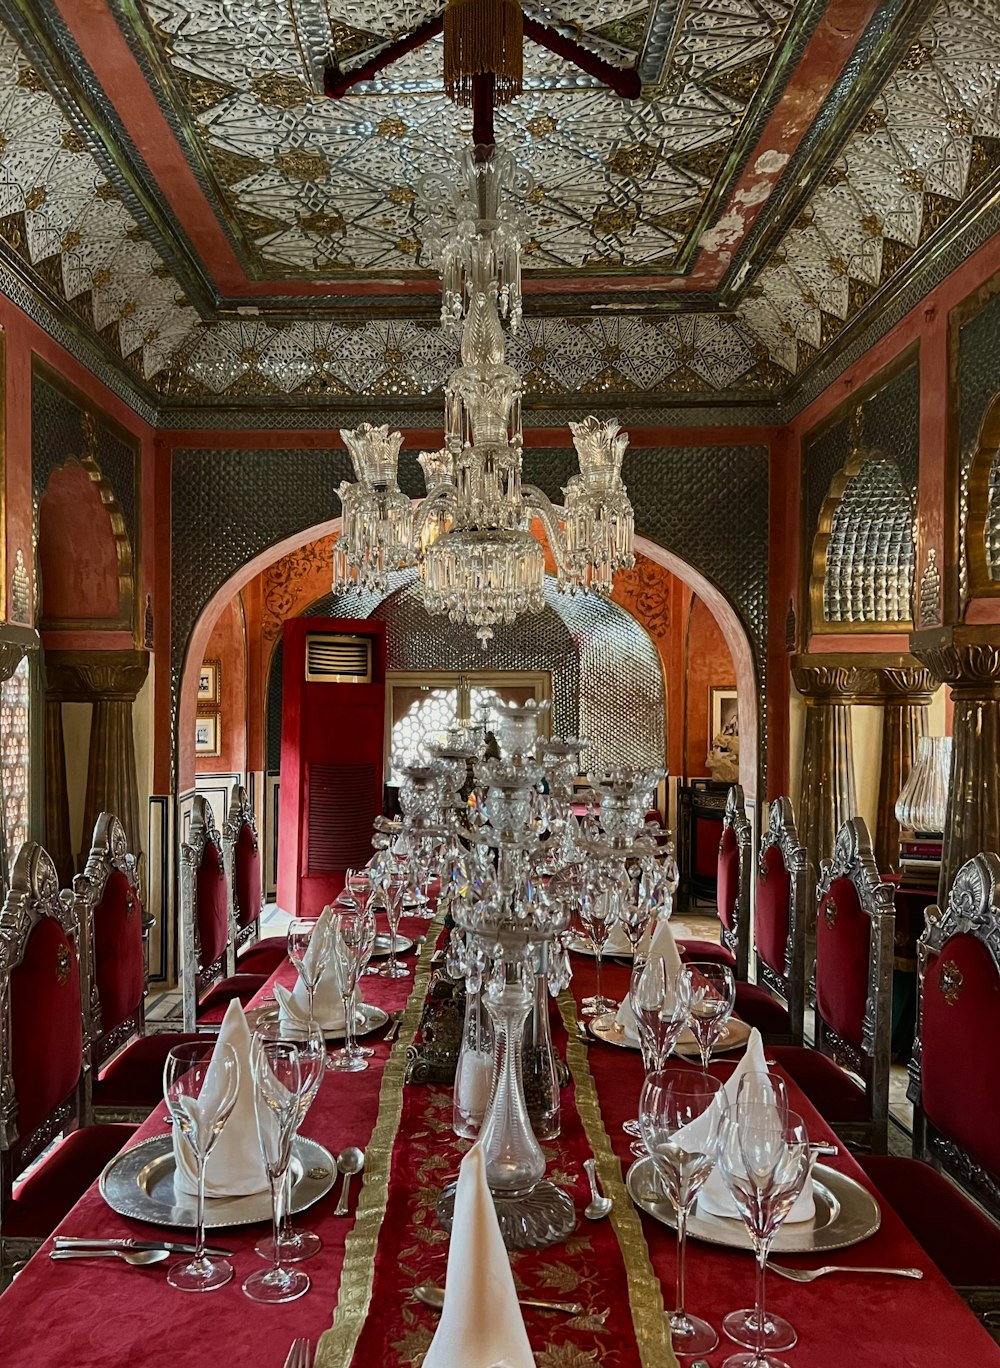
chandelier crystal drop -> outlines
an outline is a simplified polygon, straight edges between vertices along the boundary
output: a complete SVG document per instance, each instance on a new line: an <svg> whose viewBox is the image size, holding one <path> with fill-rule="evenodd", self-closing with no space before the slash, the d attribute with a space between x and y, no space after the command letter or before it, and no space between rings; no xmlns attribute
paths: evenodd
<svg viewBox="0 0 1000 1368"><path fill-rule="evenodd" d="M472 149L461 159L460 191L442 177L422 186L438 240L434 250L443 274L443 319L461 325L460 364L445 381L445 446L419 456L427 495L414 506L399 487L397 473L401 434L366 425L341 433L352 459L357 482L340 485L344 523L335 549L333 587L385 592L390 572L417 565L427 610L473 626L485 648L497 625L544 608L545 551L532 525L538 523L552 552L559 589L610 594L616 570L633 566L634 515L620 472L629 437L616 424L592 417L570 425L581 468L564 489L564 507L555 506L536 486L522 484L522 375L507 363L502 315L514 331L520 319L520 229L517 215L502 203L501 191L521 185L513 158L495 149ZM452 215L448 232L443 228L448 204Z"/></svg>

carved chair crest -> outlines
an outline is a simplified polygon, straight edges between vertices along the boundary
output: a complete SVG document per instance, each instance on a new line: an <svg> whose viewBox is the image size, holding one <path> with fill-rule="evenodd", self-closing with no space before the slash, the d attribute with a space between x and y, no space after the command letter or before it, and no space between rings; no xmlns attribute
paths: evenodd
<svg viewBox="0 0 1000 1368"><path fill-rule="evenodd" d="M747 927L749 919L752 828L746 813L743 786L737 783L731 786L727 793L723 818L721 843L726 831L732 829L736 842L738 857L738 889L733 915L733 929L721 926L722 943L737 957L737 977L745 979L747 975L748 951Z"/></svg>
<svg viewBox="0 0 1000 1368"><path fill-rule="evenodd" d="M194 794L187 837L181 846L180 889L184 1000L184 1030L194 1030L197 1002L204 985L225 973L232 973L234 966L234 923L227 865L219 832L215 824L212 808L203 794ZM198 913L198 873L209 847L214 847L218 857L220 873L227 883L227 904L228 910L227 949L220 962L210 965L203 965Z"/></svg>
<svg viewBox="0 0 1000 1368"><path fill-rule="evenodd" d="M96 933L95 912L103 899L108 879L114 871L124 874L128 884L128 900L127 917L140 913L138 860L128 848L128 838L120 820L112 812L102 811L95 826L92 844L83 875L74 879L74 888L81 900L82 935L86 980L89 984L89 1034L97 1055L96 1043L100 1034L101 1012L96 971ZM94 1066L101 1065L106 1054L102 1051ZM138 1022L133 1026L123 1023L129 1029L138 1029ZM128 1035L128 1029L121 1034Z"/></svg>
<svg viewBox="0 0 1000 1368"><path fill-rule="evenodd" d="M258 832L253 807L245 787L237 783L233 788L226 820L223 825L222 835L227 877L233 906L232 911L237 946L241 946L258 934L256 923L240 926L240 910L237 905L236 850L240 835L245 824L252 832L255 851L258 846Z"/></svg>
<svg viewBox="0 0 1000 1368"><path fill-rule="evenodd" d="M888 1065L888 1041L891 1028L891 993L895 912L893 886L882 881L875 861L870 834L864 819L853 816L837 832L832 859L823 863L822 874L817 889L817 902L821 902L837 878L846 878L853 884L862 910L871 922L868 989L862 1029L862 1047L865 1054L874 1057L883 1044ZM834 907L831 925L835 924L837 912Z"/></svg>
<svg viewBox="0 0 1000 1368"><path fill-rule="evenodd" d="M919 1004L916 1038L909 1066L908 1098L918 1105L921 1098L923 1011L927 969L931 956L939 957L943 947L950 938L959 934L972 935L986 947L1000 979L1000 857L993 853L985 852L976 855L960 868L956 876L945 909L933 904L925 910L925 928L918 942ZM940 984L946 1004L954 1005L961 996L963 977L956 964L946 961L940 964Z"/></svg>
<svg viewBox="0 0 1000 1368"><path fill-rule="evenodd" d="M17 1141L17 1111L12 1070L11 1041L12 1028L10 990L11 973L22 961L32 930L46 916L57 921L71 941L78 947L80 922L78 899L72 890L60 890L57 870L48 852L35 842L28 841L21 845L11 873L11 883L0 914L0 1149L8 1149ZM69 973L71 965L60 960L57 964L57 974Z"/></svg>

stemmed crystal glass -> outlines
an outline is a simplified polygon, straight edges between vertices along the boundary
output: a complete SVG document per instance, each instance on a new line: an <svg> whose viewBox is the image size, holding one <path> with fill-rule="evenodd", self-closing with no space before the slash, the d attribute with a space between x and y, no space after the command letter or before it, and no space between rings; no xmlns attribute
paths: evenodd
<svg viewBox="0 0 1000 1368"><path fill-rule="evenodd" d="M724 1091L721 1082L709 1074L687 1068L655 1071L647 1076L640 1099L640 1125L644 1144L677 1215L677 1270L674 1311L669 1316L674 1350L679 1355L705 1355L719 1343L718 1334L708 1322L685 1311L685 1264L687 1219L699 1192L716 1164L719 1125L724 1112Z"/></svg>
<svg viewBox="0 0 1000 1368"><path fill-rule="evenodd" d="M634 969L630 980L629 999L635 1019L646 1074L663 1070L687 1022L686 1005L662 958L655 958ZM638 1139L642 1134L638 1118L623 1123L624 1132Z"/></svg>
<svg viewBox="0 0 1000 1368"><path fill-rule="evenodd" d="M385 908L389 927L389 962L379 970L380 976L393 979L410 976L409 968L398 963L396 952L396 943L402 911L404 891L406 884L405 878L391 877L382 892L386 900Z"/></svg>
<svg viewBox="0 0 1000 1368"><path fill-rule="evenodd" d="M258 1139L271 1190L273 1262L271 1268L255 1271L243 1283L243 1292L253 1300L268 1303L281 1303L297 1299L309 1289L310 1279L302 1269L284 1267L282 1263L282 1231L286 1172L290 1162L292 1142L298 1122L301 1085L300 1055L297 1045L291 1041L273 1040L258 1036L254 1041L251 1056L254 1107Z"/></svg>
<svg viewBox="0 0 1000 1368"><path fill-rule="evenodd" d="M370 894L365 903L365 911L375 919L379 914L384 915L389 923L389 902L384 886L373 882ZM370 963L364 970L364 975L379 976L384 972L379 965ZM395 935L390 928L389 937L389 951L390 963L395 951Z"/></svg>
<svg viewBox="0 0 1000 1368"><path fill-rule="evenodd" d="M325 1070L326 1048L322 1032L315 1023L291 1021L269 1021L258 1024L255 1029L251 1050L255 1049L257 1040L282 1041L294 1045L298 1052L300 1069L299 1110L293 1141L318 1091ZM282 1227L279 1238L281 1259L283 1263L299 1262L316 1254L322 1247L322 1240L314 1232L293 1226L290 1214L292 1190L292 1170L289 1164L286 1176ZM269 1235L256 1242L255 1251L265 1259L274 1259L274 1237Z"/></svg>
<svg viewBox="0 0 1000 1368"><path fill-rule="evenodd" d="M595 955L596 983L596 994L583 1000L582 1010L584 1015L597 1016L617 1009L619 1004L604 996L602 990L602 960L604 948L617 915L617 903L612 889L589 885L583 891L578 911L578 918L587 942Z"/></svg>
<svg viewBox="0 0 1000 1368"><path fill-rule="evenodd" d="M723 1321L725 1332L738 1343L744 1343L749 1326L753 1336L753 1349L727 1357L722 1368L788 1368L784 1361L774 1357L769 1337L788 1348L796 1342L795 1330L782 1318L765 1315L765 1279L766 1263L773 1237L790 1212L809 1175L811 1164L808 1134L800 1116L790 1111L783 1116L772 1103L745 1102L727 1110L720 1129L718 1147L720 1172L749 1233L755 1251L757 1268L755 1306L753 1312L739 1311L731 1313Z"/></svg>
<svg viewBox="0 0 1000 1368"><path fill-rule="evenodd" d="M212 1290L229 1282L235 1272L227 1258L205 1254L205 1168L207 1159L236 1103L240 1082L239 1059L232 1045L219 1041L215 1045L192 1042L171 1047L165 1060L163 1079L164 1097L177 1131L193 1160L197 1179L196 1251L191 1259L177 1262L168 1270L167 1281L178 1290L197 1292Z"/></svg>
<svg viewBox="0 0 1000 1368"><path fill-rule="evenodd" d="M307 993L310 1023L315 1023L314 1004L315 991L330 960L332 949L332 939L329 920L322 919L293 918L289 923L287 934L287 947L289 959L294 964Z"/></svg>
<svg viewBox="0 0 1000 1368"><path fill-rule="evenodd" d="M362 949L358 978L364 976L368 973L377 934L377 928L373 912L368 905L364 904L359 909L358 914L363 924ZM376 1051L371 1047L360 1045L355 1042L355 1049L362 1057L373 1057Z"/></svg>
<svg viewBox="0 0 1000 1368"><path fill-rule="evenodd" d="M707 1071L713 1047L725 1030L735 1005L735 979L731 967L708 962L690 962L683 967L681 978L681 991L686 1000L688 1013L688 1024L699 1047L703 1069Z"/></svg>
<svg viewBox="0 0 1000 1368"><path fill-rule="evenodd" d="M370 954L374 936L372 920L357 912L341 912L335 918L334 954L339 973L345 1018L345 1033L344 1046L330 1054L326 1067L334 1071L349 1072L361 1071L368 1068L368 1062L355 1043L355 1012L354 995L360 972Z"/></svg>

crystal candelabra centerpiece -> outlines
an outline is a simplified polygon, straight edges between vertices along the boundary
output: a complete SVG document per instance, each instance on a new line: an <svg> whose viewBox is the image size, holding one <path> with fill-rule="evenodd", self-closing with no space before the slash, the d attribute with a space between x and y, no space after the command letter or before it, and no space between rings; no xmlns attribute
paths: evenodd
<svg viewBox="0 0 1000 1368"><path fill-rule="evenodd" d="M506 194L532 186L508 154L491 147L466 152L457 178L425 177L421 187L431 256L439 263L443 282L442 321L461 326L460 364L445 381L445 444L439 451L420 454L427 495L413 507L399 489L395 471L401 435L363 426L342 435L351 452L358 484L340 486L344 522L334 555L334 588L386 589L390 571L418 566L426 609L472 625L484 647L497 626L544 608L545 553L532 525L538 522L552 551L559 588L610 594L615 571L634 565L634 516L620 472L628 438L616 424L592 417L571 426L581 468L564 489L565 507L556 507L538 487L522 484L522 375L507 363L502 317L516 330L521 313L519 217Z"/></svg>

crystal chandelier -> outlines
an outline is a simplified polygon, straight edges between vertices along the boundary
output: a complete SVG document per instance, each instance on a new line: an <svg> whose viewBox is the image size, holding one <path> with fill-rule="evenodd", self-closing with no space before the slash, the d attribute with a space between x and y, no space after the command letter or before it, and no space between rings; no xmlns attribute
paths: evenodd
<svg viewBox="0 0 1000 1368"><path fill-rule="evenodd" d="M559 588L610 595L615 571L633 566L634 515L620 472L628 437L617 424L592 417L570 425L581 468L564 489L564 507L554 506L539 488L522 484L522 375L507 363L502 316L515 331L521 316L520 224L501 194L525 179L510 154L491 149L467 149L459 178L426 178L421 186L430 224L425 236L443 277L442 323L461 328L460 361L445 383L445 447L419 455L427 495L414 505L399 488L397 474L401 435L367 425L340 433L351 455L357 483L342 483L343 527L335 549L333 587L385 592L390 572L418 566L426 609L474 626L485 648L497 623L508 623L544 607L545 554L531 523L539 521L552 552Z"/></svg>

